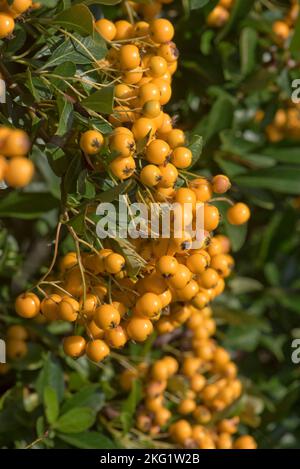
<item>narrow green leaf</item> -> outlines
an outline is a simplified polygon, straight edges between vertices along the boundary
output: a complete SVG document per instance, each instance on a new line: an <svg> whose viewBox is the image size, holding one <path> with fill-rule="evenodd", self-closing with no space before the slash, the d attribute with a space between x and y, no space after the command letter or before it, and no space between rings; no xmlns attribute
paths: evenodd
<svg viewBox="0 0 300 469"><path fill-rule="evenodd" d="M93 25L93 17L88 7L82 4L77 4L68 9L63 11L57 15L52 20L53 24L57 24L68 30L75 31L83 36L88 35L93 35L94 28Z"/></svg>
<svg viewBox="0 0 300 469"><path fill-rule="evenodd" d="M73 408L64 414L59 417L54 426L54 428L60 432L65 433L76 433L83 432L89 428L94 424L96 416L95 412L91 408L87 407L76 407L78 408Z"/></svg>
<svg viewBox="0 0 300 469"><path fill-rule="evenodd" d="M58 201L54 196L47 192L38 192L26 193L14 191L0 198L0 217L7 218L17 218L25 220L31 220L37 218L48 211L58 207Z"/></svg>
<svg viewBox="0 0 300 469"><path fill-rule="evenodd" d="M127 399L123 403L121 409L121 420L123 428L123 431L126 435L132 426L133 419L136 408L141 398L141 385L140 381L136 380L133 383L131 391Z"/></svg>
<svg viewBox="0 0 300 469"><path fill-rule="evenodd" d="M100 433L91 431L91 432L78 433L74 434L68 434L58 433L57 437L63 441L76 448L85 449L113 449L117 447L112 440ZM119 444L117 448L120 448Z"/></svg>
<svg viewBox="0 0 300 469"><path fill-rule="evenodd" d="M46 386L44 389L44 393L43 393L45 412L46 417L49 424L53 424L57 419L59 414L59 405L55 389L54 389L50 386Z"/></svg>
<svg viewBox="0 0 300 469"><path fill-rule="evenodd" d="M113 109L114 87L110 86L97 91L81 101L81 105L93 111L100 113L108 114L112 113Z"/></svg>
<svg viewBox="0 0 300 469"><path fill-rule="evenodd" d="M240 44L240 53L241 67L241 71L244 76L251 73L255 67L256 63L256 49L258 40L258 36L256 31L250 27L246 27L241 31Z"/></svg>
<svg viewBox="0 0 300 469"><path fill-rule="evenodd" d="M190 167L192 167L196 165L201 156L203 148L203 137L198 135L193 135L191 143L188 146L192 153L192 163Z"/></svg>

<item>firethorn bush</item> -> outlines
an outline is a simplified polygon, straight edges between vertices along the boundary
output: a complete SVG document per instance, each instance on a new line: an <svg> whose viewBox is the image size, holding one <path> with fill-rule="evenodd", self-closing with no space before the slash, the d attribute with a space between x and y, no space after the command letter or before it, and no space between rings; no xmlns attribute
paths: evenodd
<svg viewBox="0 0 300 469"><path fill-rule="evenodd" d="M220 1L191 0L188 5L172 0L141 2L110 0L34 2L14 0L0 2L0 65L2 100L0 118L0 215L1 335L5 341L7 362L0 365L0 445L5 448L152 448L253 449L260 447L297 447L300 434L298 413L299 371L292 361L292 341L298 334L296 317L299 312L299 214L300 180L298 103L291 100L299 62L299 37L298 2ZM135 202L144 204L148 212L154 203L161 221L164 207L176 204L167 237L158 229L153 237L149 223L138 225L144 237L122 237L117 229L103 240L97 228L108 223L97 207L102 203L117 209L120 199L130 215ZM204 229L197 247L194 233L177 225L176 218L195 229L200 206ZM118 227L124 223L120 212L116 211Z"/></svg>

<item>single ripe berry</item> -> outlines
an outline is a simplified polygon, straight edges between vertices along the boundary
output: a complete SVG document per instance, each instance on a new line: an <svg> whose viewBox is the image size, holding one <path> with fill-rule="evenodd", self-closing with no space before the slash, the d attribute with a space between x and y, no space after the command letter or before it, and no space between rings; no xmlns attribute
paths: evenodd
<svg viewBox="0 0 300 469"><path fill-rule="evenodd" d="M117 253L113 253L104 258L104 265L106 272L110 273L111 274L117 274L121 272L124 269L125 265L125 260L123 256Z"/></svg>
<svg viewBox="0 0 300 469"><path fill-rule="evenodd" d="M17 360L22 358L27 355L28 351L28 348L26 342L22 340L14 339L8 339L6 345L6 353L8 358L12 360Z"/></svg>
<svg viewBox="0 0 300 469"><path fill-rule="evenodd" d="M77 265L78 261L76 252L70 252L65 255L65 257L64 255L60 261L59 266L61 272L64 273L68 270Z"/></svg>
<svg viewBox="0 0 300 469"><path fill-rule="evenodd" d="M188 257L186 264L187 268L194 274L202 274L208 266L208 262L206 257L203 255L199 253L195 253Z"/></svg>
<svg viewBox="0 0 300 469"><path fill-rule="evenodd" d="M166 381L169 377L170 376L167 362L165 362L162 358L161 360L157 360L152 366L151 371L151 377L156 381L162 382Z"/></svg>
<svg viewBox="0 0 300 469"><path fill-rule="evenodd" d="M178 420L178 421L172 424L169 429L172 440L176 443L183 444L191 438L192 434L192 428L189 422L185 420Z"/></svg>
<svg viewBox="0 0 300 469"><path fill-rule="evenodd" d="M120 49L119 55L120 65L123 70L129 70L137 68L140 64L140 59L141 61L139 50L137 46L130 44L125 44L127 45L123 45Z"/></svg>
<svg viewBox="0 0 300 469"><path fill-rule="evenodd" d="M136 166L134 159L131 155L127 157L118 157L113 160L110 164L109 167L111 171L114 176L121 180L125 180L132 176L135 170Z"/></svg>
<svg viewBox="0 0 300 469"><path fill-rule="evenodd" d="M99 328L93 320L89 322L86 328L87 330L88 335L94 339L100 339L104 338L105 333L103 329Z"/></svg>
<svg viewBox="0 0 300 469"><path fill-rule="evenodd" d="M95 27L96 29L106 41L113 41L116 35L117 30L113 22L110 21L104 18L101 19L95 22Z"/></svg>
<svg viewBox="0 0 300 469"><path fill-rule="evenodd" d="M162 165L165 163L169 156L170 152L170 148L168 144L163 140L159 139L155 139L149 144L146 150L146 157L147 161L153 164L158 165Z"/></svg>
<svg viewBox="0 0 300 469"><path fill-rule="evenodd" d="M192 304L197 308L201 310L202 309L206 307L209 304L210 300L209 294L208 294L206 290L202 289L202 291L200 288L200 290L197 294L192 300Z"/></svg>
<svg viewBox="0 0 300 469"><path fill-rule="evenodd" d="M164 105L168 103L171 97L172 93L172 89L169 83L161 78L154 78L151 84L155 85L159 91L159 101L161 105Z"/></svg>
<svg viewBox="0 0 300 469"><path fill-rule="evenodd" d="M89 359L95 362L99 362L101 361L109 355L110 351L110 350L108 346L104 341L100 339L96 339L91 341L87 343L86 350L86 354Z"/></svg>
<svg viewBox="0 0 300 469"><path fill-rule="evenodd" d="M81 135L80 142L80 147L83 152L90 155L94 155L98 153L102 146L104 141L103 136L99 131L93 130L88 130Z"/></svg>
<svg viewBox="0 0 300 469"><path fill-rule="evenodd" d="M128 321L127 325L126 330L130 339L131 339L137 342L143 342L150 336L153 331L153 327L152 323L149 319L135 316L134 316Z"/></svg>
<svg viewBox="0 0 300 469"><path fill-rule="evenodd" d="M166 113L162 113L162 118L160 124L157 129L158 133L158 137L161 138L165 139L167 134L171 131L173 127L172 118Z"/></svg>
<svg viewBox="0 0 300 469"><path fill-rule="evenodd" d="M229 17L229 12L223 7L219 5L217 5L210 13L207 18L207 23L209 26L218 28L221 27L228 21Z"/></svg>
<svg viewBox="0 0 300 469"><path fill-rule="evenodd" d="M184 188L179 188L176 192L175 198L175 202L176 202L182 205L189 204L194 211L196 207L196 196L194 192L191 189L182 187Z"/></svg>
<svg viewBox="0 0 300 469"><path fill-rule="evenodd" d="M168 42L172 40L174 35L174 28L170 21L167 20L162 18L158 18L153 20L150 25L150 36L152 40L156 43L160 43L159 44Z"/></svg>
<svg viewBox="0 0 300 469"><path fill-rule="evenodd" d="M249 435L245 435L236 439L233 446L235 450L236 449L256 449L257 447L257 445L254 439Z"/></svg>
<svg viewBox="0 0 300 469"><path fill-rule="evenodd" d="M162 178L161 179L158 186L162 188L168 188L173 187L178 177L178 172L176 167L171 163L168 163L163 165L159 166L161 173Z"/></svg>
<svg viewBox="0 0 300 469"><path fill-rule="evenodd" d="M140 179L143 184L148 187L154 187L158 184L161 179L162 178L160 169L155 165L150 164L148 165L147 165L141 170L140 175Z"/></svg>
<svg viewBox="0 0 300 469"><path fill-rule="evenodd" d="M138 37L147 36L149 33L149 23L148 23L145 21L137 21L134 26L134 37Z"/></svg>
<svg viewBox="0 0 300 469"><path fill-rule="evenodd" d="M27 158L23 157L15 157L9 161L5 170L4 178L8 186L19 188L23 187L29 184L33 178L34 172L34 166L31 160Z"/></svg>
<svg viewBox="0 0 300 469"><path fill-rule="evenodd" d="M154 78L158 78L162 76L166 73L168 67L167 66L167 61L162 57L158 55L156 56L152 56L149 61L147 65L148 65L148 69L147 74Z"/></svg>
<svg viewBox="0 0 300 469"><path fill-rule="evenodd" d="M177 289L181 289L185 287L190 281L192 277L192 273L191 272L185 265L181 264L179 264L176 272L168 281L171 287Z"/></svg>
<svg viewBox="0 0 300 469"><path fill-rule="evenodd" d="M179 129L172 129L171 131L167 133L166 137L166 141L167 141L171 149L174 149L178 147L182 147L185 143L185 135L183 131Z"/></svg>
<svg viewBox="0 0 300 469"><path fill-rule="evenodd" d="M69 336L64 339L63 344L63 349L66 355L69 356L73 358L77 358L84 354L86 346L86 342L83 336Z"/></svg>
<svg viewBox="0 0 300 469"><path fill-rule="evenodd" d="M135 140L141 140L146 139L150 140L153 138L156 131L156 127L154 121L151 119L144 117L142 117L138 119L133 123L132 130Z"/></svg>
<svg viewBox="0 0 300 469"><path fill-rule="evenodd" d="M231 187L231 184L229 178L225 175L216 175L215 177L214 175L212 182L212 186L213 192L219 194L223 194L227 192Z"/></svg>
<svg viewBox="0 0 300 469"><path fill-rule="evenodd" d="M217 271L209 267L200 275L200 283L202 287L208 289L213 288L216 286L219 279L219 275L218 275Z"/></svg>
<svg viewBox="0 0 300 469"><path fill-rule="evenodd" d="M40 301L38 297L34 294L30 292L27 292L22 294L18 296L15 302L15 309L18 315L24 318L32 318L38 315L40 308Z"/></svg>
<svg viewBox="0 0 300 469"><path fill-rule="evenodd" d="M126 330L120 325L115 328L108 330L105 331L105 339L109 346L113 348L119 348L123 347L126 343L128 339L128 336Z"/></svg>
<svg viewBox="0 0 300 469"><path fill-rule="evenodd" d="M163 255L158 261L156 265L158 270L162 275L165 278L169 278L175 275L177 271L178 267L178 262L175 257L166 255Z"/></svg>
<svg viewBox="0 0 300 469"><path fill-rule="evenodd" d="M7 334L6 332L7 339L12 339L26 341L28 338L28 333L25 327L24 327L20 325L11 325L7 330Z"/></svg>
<svg viewBox="0 0 300 469"><path fill-rule="evenodd" d="M14 0L11 5L9 5L7 9L10 15L14 18L16 18L27 11L28 9L32 7L32 0Z"/></svg>
<svg viewBox="0 0 300 469"><path fill-rule="evenodd" d="M209 232L214 230L218 227L220 220L220 215L218 210L216 206L206 204L204 207L204 214L203 212L204 220L204 230Z"/></svg>
<svg viewBox="0 0 300 469"><path fill-rule="evenodd" d="M78 314L79 309L79 305L78 301L73 298L68 296L64 296L58 306L59 318L66 321L71 322L72 322L76 321Z"/></svg>
<svg viewBox="0 0 300 469"><path fill-rule="evenodd" d="M161 113L161 105L159 101L157 100L152 100L145 102L142 109L143 116L144 116L150 119L154 119L158 117Z"/></svg>
<svg viewBox="0 0 300 469"><path fill-rule="evenodd" d="M205 202L209 201L212 197L213 193L211 184L204 178L198 178L190 182L190 188L194 191L196 195L197 201L201 202Z"/></svg>
<svg viewBox="0 0 300 469"><path fill-rule="evenodd" d="M144 317L151 318L155 317L161 310L162 308L161 301L158 295L148 292L141 296L138 300L136 304L136 312L140 315Z"/></svg>
<svg viewBox="0 0 300 469"><path fill-rule="evenodd" d="M102 329L105 330L111 329L116 327L119 325L121 318L119 313L112 305L108 304L104 304L102 305L96 309L94 316L94 320L97 326Z"/></svg>
<svg viewBox="0 0 300 469"><path fill-rule="evenodd" d="M139 90L138 97L139 103L143 106L146 102L155 100L160 101L160 92L158 86L151 82L142 85Z"/></svg>
<svg viewBox="0 0 300 469"><path fill-rule="evenodd" d="M1 149L1 153L8 157L12 157L23 156L29 152L30 148L30 141L27 133L22 130L18 129L10 129L6 139L5 140Z"/></svg>
<svg viewBox="0 0 300 469"><path fill-rule="evenodd" d="M131 133L127 133L119 131L119 132L113 134L111 138L110 137L109 146L111 151L116 153L118 157L119 156L125 157L132 156L135 151L135 142L133 136L133 134L129 131Z"/></svg>
<svg viewBox="0 0 300 469"><path fill-rule="evenodd" d="M158 49L157 53L162 57L169 63L173 63L177 61L179 57L179 52L177 48L175 43L171 41L168 42L160 45Z"/></svg>
<svg viewBox="0 0 300 469"><path fill-rule="evenodd" d="M15 23L13 17L5 13L0 13L0 39L3 39L10 35L14 31Z"/></svg>
<svg viewBox="0 0 300 469"><path fill-rule="evenodd" d="M119 40L129 39L132 35L133 31L133 26L128 21L124 20L120 20L115 22L116 32L114 39L114 40L118 41Z"/></svg>
<svg viewBox="0 0 300 469"><path fill-rule="evenodd" d="M185 415L191 414L196 408L196 401L193 399L186 398L186 399L181 400L177 408L177 410L180 414Z"/></svg>
<svg viewBox="0 0 300 469"><path fill-rule="evenodd" d="M251 215L249 207L246 204L242 203L236 203L236 204L228 209L227 214L227 218L230 224L235 225L240 225L246 223L249 219Z"/></svg>
<svg viewBox="0 0 300 469"><path fill-rule="evenodd" d="M156 425L160 426L158 427L160 428L165 425L166 425L172 416L172 414L168 408L162 407L159 411L155 413L154 421Z"/></svg>
<svg viewBox="0 0 300 469"><path fill-rule="evenodd" d="M88 293L85 298L82 297L79 303L80 309L80 310L84 316L88 319L92 319L94 315L94 313L98 305L98 301L99 301L96 295L89 293Z"/></svg>
<svg viewBox="0 0 300 469"><path fill-rule="evenodd" d="M290 33L290 29L287 23L283 21L276 21L273 23L272 30L275 35L276 35L280 42L283 41L284 41L289 37Z"/></svg>
<svg viewBox="0 0 300 469"><path fill-rule="evenodd" d="M192 162L192 152L188 148L179 146L173 150L171 157L171 161L176 167L180 169L184 169L190 166Z"/></svg>
<svg viewBox="0 0 300 469"><path fill-rule="evenodd" d="M61 295L55 294L51 294L42 300L41 305L41 312L47 320L51 321L58 320L59 318L59 310L58 306L62 299Z"/></svg>

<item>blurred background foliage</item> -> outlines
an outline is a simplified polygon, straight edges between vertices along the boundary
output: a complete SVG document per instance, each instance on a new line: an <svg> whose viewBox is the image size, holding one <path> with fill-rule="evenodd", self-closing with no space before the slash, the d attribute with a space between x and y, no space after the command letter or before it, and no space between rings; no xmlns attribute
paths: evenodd
<svg viewBox="0 0 300 469"><path fill-rule="evenodd" d="M179 126L192 134L201 134L204 139L204 149L196 169L206 175L224 172L233 181L233 197L247 201L253 212L247 231L223 228L231 238L235 254L236 268L225 294L215 303L214 312L219 325L218 334L222 344L230 350L244 376L247 398L239 404L242 421L251 427L260 447L267 448L300 447L300 368L291 359L293 339L300 336L300 124L291 137L273 138L268 131L279 109L287 109L291 106L292 81L300 77L300 19L296 20L296 34L283 44L278 42L272 30L273 22L285 18L291 5L289 1L255 0L236 0L228 22L221 29L207 27L206 18L218 1L177 0L165 9L167 16L175 22L176 42L180 52L180 64L173 83L173 97L167 111L177 116ZM109 447L130 445L130 435L125 432L130 427L135 406L139 398L137 388L126 398L117 396L118 385L114 369L120 367L118 360L110 359L101 370L84 359L75 362L63 356L58 336L66 331L50 324L46 333L43 326L36 325L32 327L28 355L16 364L8 374L0 376L0 445L23 447L38 438L37 447ZM49 257L58 210L58 180L49 168L46 158L40 155L31 155L38 167L40 177L22 194L12 193L0 202L0 261L1 329L4 334L6 324L23 322L12 314L13 297L44 269ZM106 423L95 416L108 400L117 400L121 413L121 431L103 427ZM120 7L97 5L92 7L96 16L121 17ZM132 358L149 354L149 346L130 346L126 354ZM62 250L69 248L67 237L61 246ZM141 440L140 444L151 447L152 442ZM104 430L100 442L96 432Z"/></svg>

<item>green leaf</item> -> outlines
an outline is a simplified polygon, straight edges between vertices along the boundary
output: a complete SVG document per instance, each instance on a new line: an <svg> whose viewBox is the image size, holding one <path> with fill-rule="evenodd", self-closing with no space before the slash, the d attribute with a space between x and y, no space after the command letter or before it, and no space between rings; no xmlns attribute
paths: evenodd
<svg viewBox="0 0 300 469"><path fill-rule="evenodd" d="M38 218L46 212L58 207L58 201L54 196L46 192L37 192L27 193L14 191L1 197L0 200L0 217L7 218L17 218L25 220L30 220Z"/></svg>
<svg viewBox="0 0 300 469"><path fill-rule="evenodd" d="M82 407L88 407L92 408L96 412L100 410L104 403L104 398L103 393L99 392L100 386L97 384L93 384L86 386L75 394L69 398L65 400L61 410L64 414L73 408Z"/></svg>
<svg viewBox="0 0 300 469"><path fill-rule="evenodd" d="M244 76L250 74L254 70L256 63L256 49L258 40L258 36L256 31L249 27L247 27L242 30L240 40L240 49L241 71Z"/></svg>
<svg viewBox="0 0 300 469"><path fill-rule="evenodd" d="M75 31L83 36L88 35L93 35L94 30L93 23L93 17L88 7L82 4L78 4L80 5L75 5L68 9L63 11L54 17L51 24L57 24L68 30Z"/></svg>
<svg viewBox="0 0 300 469"><path fill-rule="evenodd" d="M191 10L195 10L201 8L207 4L208 4L210 0L190 0L190 8Z"/></svg>
<svg viewBox="0 0 300 469"><path fill-rule="evenodd" d="M73 121L73 104L66 100L62 95L58 95L56 99L58 109L59 113L59 120L57 129L55 135L62 136L66 134L71 129Z"/></svg>
<svg viewBox="0 0 300 469"><path fill-rule="evenodd" d="M231 225L227 220L226 213L229 207L228 203L224 202L218 202L220 201L214 203L218 208L222 216L222 222L224 226L226 234L230 239L232 246L234 252L238 251L243 245L245 242L247 234L247 223L240 226Z"/></svg>
<svg viewBox="0 0 300 469"><path fill-rule="evenodd" d="M238 276L240 277L235 277L234 279L230 280L229 285L233 293L236 295L255 292L263 290L264 286L262 283L255 279L247 277L242 277Z"/></svg>
<svg viewBox="0 0 300 469"><path fill-rule="evenodd" d="M73 39L69 38L65 39L58 44L51 53L51 57L50 58L41 69L58 66L67 62L72 62L78 65L87 65L96 60L100 60L106 55L107 49L104 41L99 34L93 38L89 36L85 37L75 34Z"/></svg>
<svg viewBox="0 0 300 469"><path fill-rule="evenodd" d="M232 122L233 118L234 108L232 100L224 96L220 96L215 102L212 107L209 115L206 129L205 139L207 141L220 132L225 129L231 127Z"/></svg>
<svg viewBox="0 0 300 469"><path fill-rule="evenodd" d="M299 60L300 56L300 50L299 46L300 42L300 15L298 15L298 16L294 32L289 48L291 53L294 58Z"/></svg>
<svg viewBox="0 0 300 469"><path fill-rule="evenodd" d="M277 145L275 146L268 146L261 150L262 156L271 157L275 161L287 164L300 164L300 150L298 146L288 146L290 145L282 146Z"/></svg>
<svg viewBox="0 0 300 469"><path fill-rule="evenodd" d="M188 146L192 153L192 163L190 167L193 167L197 163L201 156L203 148L203 137L198 135L193 135L191 143Z"/></svg>
<svg viewBox="0 0 300 469"><path fill-rule="evenodd" d="M58 401L61 402L64 394L64 378L63 371L60 365L57 361L53 359L49 352L46 356L42 370L40 372L36 382L36 388L40 398L42 400L44 396L44 390L47 386L51 386L55 390Z"/></svg>
<svg viewBox="0 0 300 469"><path fill-rule="evenodd" d="M56 392L51 386L46 386L44 389L43 398L44 396L45 415L49 424L53 424L57 419L59 414L59 405L57 397Z"/></svg>
<svg viewBox="0 0 300 469"><path fill-rule="evenodd" d="M128 432L132 426L133 420L134 415L138 404L141 398L141 382L138 380L134 380L130 393L128 397L122 404L121 411L121 415L120 417L123 428L124 435Z"/></svg>
<svg viewBox="0 0 300 469"><path fill-rule="evenodd" d="M53 75L56 75L62 78L51 77L50 75L49 79L54 86L62 91L66 90L68 87L68 83L63 79L73 77L76 73L76 66L73 62L69 61L67 61L57 66L53 71Z"/></svg>
<svg viewBox="0 0 300 469"><path fill-rule="evenodd" d="M114 87L110 86L97 91L81 101L81 105L91 110L99 113L108 114L112 113L113 109Z"/></svg>
<svg viewBox="0 0 300 469"><path fill-rule="evenodd" d="M100 433L91 431L92 432L88 432L73 434L64 434L58 433L57 436L59 438L63 441L77 448L84 449L113 449L117 446L109 438L105 436Z"/></svg>
<svg viewBox="0 0 300 469"><path fill-rule="evenodd" d="M239 185L251 188L261 188L283 193L288 194L300 194L300 168L294 168L286 166L278 166L268 170L251 172L246 175L240 175L234 178L234 182Z"/></svg>
<svg viewBox="0 0 300 469"><path fill-rule="evenodd" d="M64 414L59 417L54 426L54 428L60 432L65 433L75 433L84 432L94 424L96 416L94 411L88 407L76 407L78 408L73 408Z"/></svg>

